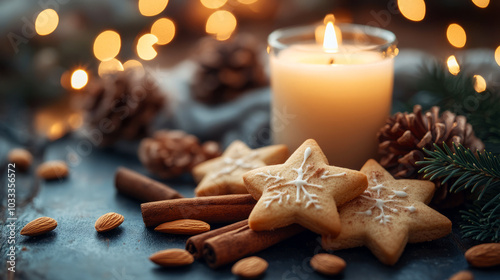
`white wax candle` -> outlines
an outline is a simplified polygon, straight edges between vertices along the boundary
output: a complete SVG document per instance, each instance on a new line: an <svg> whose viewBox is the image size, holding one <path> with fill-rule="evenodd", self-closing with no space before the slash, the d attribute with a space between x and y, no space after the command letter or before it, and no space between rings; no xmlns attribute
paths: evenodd
<svg viewBox="0 0 500 280"><path fill-rule="evenodd" d="M275 143L287 144L292 151L309 138L315 139L320 145L331 164L351 168L360 168L366 160L376 155L377 144L376 133L383 125L390 112L393 86L393 58L382 58L382 54L374 51L361 51L353 46L345 45L336 53L327 53L317 43L308 45L295 45L281 51L276 55L271 55L270 61L271 65L272 107L274 117L272 122L273 138Z"/></svg>

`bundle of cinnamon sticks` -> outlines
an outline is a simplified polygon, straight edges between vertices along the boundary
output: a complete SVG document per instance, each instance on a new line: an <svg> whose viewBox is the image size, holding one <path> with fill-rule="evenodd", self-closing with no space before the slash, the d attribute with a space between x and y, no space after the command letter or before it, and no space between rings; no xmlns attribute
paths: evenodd
<svg viewBox="0 0 500 280"><path fill-rule="evenodd" d="M183 219L192 219L204 221L208 223L233 223L226 226L193 236L186 241L186 249L197 259L204 259L210 267L216 268L238 260L248 255L256 253L306 230L297 224L271 231L255 232L248 227L248 217L256 202L250 194L239 195L231 195L185 198L175 190L171 188L128 169L121 168L117 171L115 182L117 190L122 193L147 203L140 204L144 223L147 227L156 226L165 222Z"/></svg>

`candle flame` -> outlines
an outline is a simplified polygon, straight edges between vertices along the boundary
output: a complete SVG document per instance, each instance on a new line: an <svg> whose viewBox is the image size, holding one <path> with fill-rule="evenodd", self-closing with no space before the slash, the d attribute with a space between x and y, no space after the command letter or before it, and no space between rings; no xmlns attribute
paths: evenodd
<svg viewBox="0 0 500 280"><path fill-rule="evenodd" d="M339 47L336 34L336 31L332 21L329 21L326 26L324 36L323 44L323 48L328 52L335 52L337 51Z"/></svg>
<svg viewBox="0 0 500 280"><path fill-rule="evenodd" d="M476 91L476 92L480 93L486 90L487 86L486 81L481 75L475 75L473 76L474 80L474 88Z"/></svg>
<svg viewBox="0 0 500 280"><path fill-rule="evenodd" d="M454 55L451 55L447 60L448 69L451 74L453 75L457 75L460 71L460 67L456 58Z"/></svg>

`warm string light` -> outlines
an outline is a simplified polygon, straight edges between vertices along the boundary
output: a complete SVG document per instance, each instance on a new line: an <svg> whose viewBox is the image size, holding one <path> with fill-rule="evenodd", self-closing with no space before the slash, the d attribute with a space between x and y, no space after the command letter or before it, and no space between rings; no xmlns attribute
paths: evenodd
<svg viewBox="0 0 500 280"><path fill-rule="evenodd" d="M99 65L98 70L98 75L101 77L121 71L124 71L124 68L121 62L115 58L106 61L102 61Z"/></svg>
<svg viewBox="0 0 500 280"><path fill-rule="evenodd" d="M88 81L88 75L85 70L81 69L78 69L74 71L71 76L71 87L78 90L81 89L87 85Z"/></svg>
<svg viewBox="0 0 500 280"><path fill-rule="evenodd" d="M474 89L479 93L484 92L487 88L486 80L480 75L475 75L473 76L474 82Z"/></svg>
<svg viewBox="0 0 500 280"><path fill-rule="evenodd" d="M217 40L223 41L229 39L232 34L236 28L237 24L237 21L235 17L231 12L224 10L218 10L211 14L207 20L206 25L206 32L215 36Z"/></svg>
<svg viewBox="0 0 500 280"><path fill-rule="evenodd" d="M123 64L115 58L120 53L121 45L121 40L120 35L116 32L111 30L107 30L100 33L96 38L94 42L93 49L95 57L101 61L98 68L98 73L101 77L107 74L128 69L133 69L137 71L145 72L144 68L140 62L136 60L129 60ZM168 18L159 18L152 24L150 34L145 34L139 37L137 41L136 50L138 57L143 60L153 60L157 55L157 51L152 47L156 44L163 45L170 43L176 35L176 27L174 22ZM236 17L230 11L224 10L218 10L226 5L231 0L200 0L200 2L205 8L217 10L212 13L207 20L206 25L206 32L215 36L216 39L221 41L229 39L235 30L237 25ZM138 0L138 9L141 15L149 17L155 16L163 12L166 8L169 2L168 0ZM232 0L241 4L248 5L255 4L258 0Z"/></svg>
<svg viewBox="0 0 500 280"><path fill-rule="evenodd" d="M426 12L426 5L424 0L397 0L398 7L403 16L408 19L414 21L420 21L424 19ZM448 26L446 33L447 38L450 44L454 47L459 48L463 48L465 45L467 40L467 36L465 31L463 27L456 23L453 23ZM490 0L471 0L477 7L482 8L486 8L490 5ZM495 60L500 67L500 45L495 52ZM456 63L456 67L457 71L449 69L452 74L456 72L458 75L459 69L458 63ZM450 65L450 59L453 57L456 60L453 56L448 59L448 65Z"/></svg>
<svg viewBox="0 0 500 280"><path fill-rule="evenodd" d="M403 16L412 21L420 21L424 19L426 12L426 5L424 1L425 0L398 0L397 2L399 10L400 10Z"/></svg>
<svg viewBox="0 0 500 280"><path fill-rule="evenodd" d="M151 34L155 35L158 39L157 45L164 45L170 43L174 37L176 32L176 28L174 23L171 19L165 18L160 18L154 22L151 28Z"/></svg>
<svg viewBox="0 0 500 280"><path fill-rule="evenodd" d="M201 4L207 8L212 9L216 9L220 8L226 4L228 0L200 0Z"/></svg>
<svg viewBox="0 0 500 280"><path fill-rule="evenodd" d="M460 67L456 58L454 55L451 55L447 60L447 64L449 72L453 75L457 75L460 71Z"/></svg>
<svg viewBox="0 0 500 280"><path fill-rule="evenodd" d="M466 42L466 33L464 29L459 24L453 23L448 26L446 34L448 40L451 45L457 48L461 48L465 46Z"/></svg>
<svg viewBox="0 0 500 280"><path fill-rule="evenodd" d="M490 1L491 0L472 0L472 1L477 7L481 8L485 8L489 5Z"/></svg>
<svg viewBox="0 0 500 280"><path fill-rule="evenodd" d="M93 46L93 50L95 57L101 61L107 61L112 59L117 56L120 51L121 47L121 40L120 35L116 32L111 30L107 30L100 33L96 38Z"/></svg>
<svg viewBox="0 0 500 280"><path fill-rule="evenodd" d="M139 0L138 3L139 12L144 16L149 16L147 17L155 16L161 13L166 8L169 1L167 0Z"/></svg>
<svg viewBox="0 0 500 280"><path fill-rule="evenodd" d="M145 70L141 62L140 62L136 60L129 60L122 64L125 71L131 70L138 74L142 76L143 75L145 74Z"/></svg>
<svg viewBox="0 0 500 280"><path fill-rule="evenodd" d="M155 35L151 34L144 34L138 39L137 44L136 50L139 57L144 60L150 60L154 59L157 55L157 51L152 46L158 42L158 38Z"/></svg>
<svg viewBox="0 0 500 280"><path fill-rule="evenodd" d="M56 11L52 9L46 9L41 12L40 12L36 18L35 23L35 30L37 34L43 36L51 34L57 27L59 22L59 17Z"/></svg>
<svg viewBox="0 0 500 280"><path fill-rule="evenodd" d="M50 127L48 131L47 136L50 140L55 140L60 138L65 135L66 131L65 126L62 122L54 122Z"/></svg>
<svg viewBox="0 0 500 280"><path fill-rule="evenodd" d="M238 0L238 2L242 4L249 5L256 3L258 0Z"/></svg>
<svg viewBox="0 0 500 280"><path fill-rule="evenodd" d="M496 63L500 66L500 46L498 46L495 51L495 54L494 55Z"/></svg>

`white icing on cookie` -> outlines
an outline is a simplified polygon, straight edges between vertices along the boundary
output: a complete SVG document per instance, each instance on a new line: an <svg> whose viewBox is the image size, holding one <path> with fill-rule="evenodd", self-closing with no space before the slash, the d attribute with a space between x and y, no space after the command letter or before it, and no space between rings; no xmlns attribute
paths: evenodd
<svg viewBox="0 0 500 280"><path fill-rule="evenodd" d="M254 169L260 167L259 165L253 164L249 162L253 160L257 157L257 152L252 152L247 155L242 157L241 156L234 158L228 157L224 157L223 160L223 164L222 168L218 171L212 174L212 178L216 178L223 175L228 175L238 169L242 169L249 170Z"/></svg>
<svg viewBox="0 0 500 280"><path fill-rule="evenodd" d="M256 173L256 175L265 177L265 181L267 182L269 180L274 179L274 182L272 183L276 183L284 179L283 176L282 178L278 172L276 175L272 175L270 172L270 170L268 170L267 173L262 172Z"/></svg>
<svg viewBox="0 0 500 280"><path fill-rule="evenodd" d="M356 212L357 214L361 214L369 216L373 216L373 210L377 208L380 214L374 217L374 220L384 225L391 222L392 216L388 213L397 213L399 212L397 208L404 209L408 210L410 213L414 213L417 209L413 205L409 206L404 206L399 203L404 202L397 198L406 198L409 194L404 191L408 188L406 186L402 191L396 190L392 190L393 195L387 195L388 190L382 183L378 183L377 179L373 177L372 181L376 185L372 187L368 187L364 194L359 197L369 200L373 202L372 206L366 211Z"/></svg>
<svg viewBox="0 0 500 280"><path fill-rule="evenodd" d="M317 209L322 209L317 194L310 192L308 188L316 188L320 189L324 187L318 184L314 184L309 181L312 176L316 174L316 172L312 170L312 166L310 165L305 166L307 161L312 153L311 147L307 147L304 153L303 161L298 168L292 168L297 174L296 178L287 182L282 182L285 178L278 173L274 176L268 169L267 173L261 172L257 173L256 175L264 177L266 182L272 180L272 184L266 189L274 190L262 199L267 209L273 202L277 202L277 204L281 204L283 201L283 196L286 195L286 202L288 202L290 198L289 189L281 190L282 191L276 189L282 189L288 187L295 187L296 196L295 201L298 205L305 201L305 208L313 206ZM337 174L328 175L328 171L324 171L319 179L323 180L328 178L346 176L345 172Z"/></svg>
<svg viewBox="0 0 500 280"><path fill-rule="evenodd" d="M329 171L327 170L325 170L323 174L320 177L320 179L324 179L332 177L337 177L346 176L346 173L344 172L336 174L328 175Z"/></svg>

